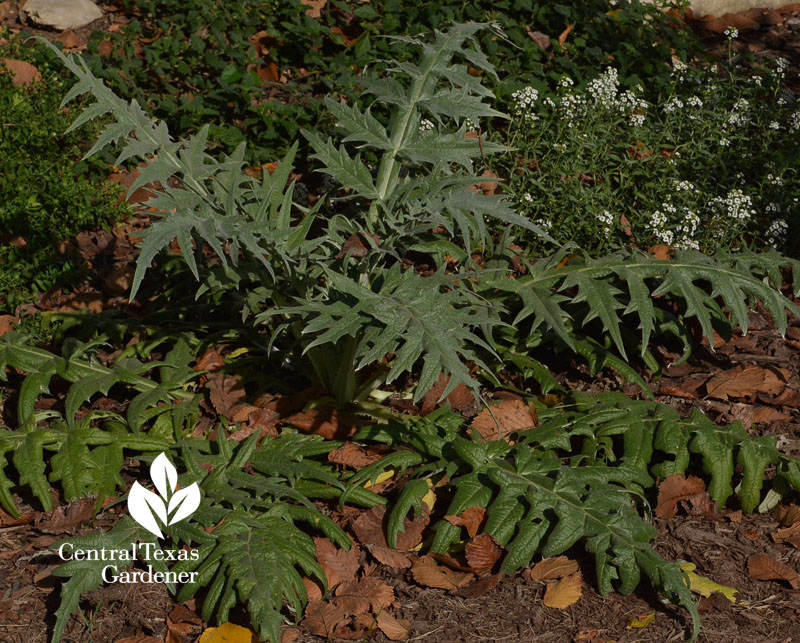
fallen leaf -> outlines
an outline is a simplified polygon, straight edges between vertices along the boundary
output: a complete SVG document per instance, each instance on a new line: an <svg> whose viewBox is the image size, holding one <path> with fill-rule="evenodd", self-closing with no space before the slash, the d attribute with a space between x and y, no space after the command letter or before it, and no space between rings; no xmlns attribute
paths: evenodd
<svg viewBox="0 0 800 643"><path fill-rule="evenodd" d="M380 456L367 452L366 450L351 442L346 442L340 447L329 452L328 457L329 462L351 467L358 469L373 463L379 460Z"/></svg>
<svg viewBox="0 0 800 643"><path fill-rule="evenodd" d="M485 408L474 418L471 424L484 438L491 440L503 437L512 432L531 429L537 425L538 420L535 408L532 404L526 404L520 399L503 399L500 404Z"/></svg>
<svg viewBox="0 0 800 643"><path fill-rule="evenodd" d="M410 634L410 622L405 619L398 619L384 611L382 611L377 614L376 620L378 628L382 631L385 636L391 640L396 641L406 640Z"/></svg>
<svg viewBox="0 0 800 643"><path fill-rule="evenodd" d="M414 561L411 572L415 580L423 586L452 590L457 589L466 585L475 577L470 573L463 573L452 570L447 567L437 565L433 559L429 556L423 556Z"/></svg>
<svg viewBox="0 0 800 643"><path fill-rule="evenodd" d="M19 319L13 315L0 315L0 337L9 332L13 330L15 325L19 322Z"/></svg>
<svg viewBox="0 0 800 643"><path fill-rule="evenodd" d="M376 245L380 245L380 236L370 233L354 233L344 243L340 251L337 255L337 259L345 256L349 253L353 257L363 257L367 255L372 248L372 244L367 239L367 235Z"/></svg>
<svg viewBox="0 0 800 643"><path fill-rule="evenodd" d="M202 623L202 619L195 612L184 605L178 604L169 612L168 619L171 623L177 624L180 623L188 623L198 625Z"/></svg>
<svg viewBox="0 0 800 643"><path fill-rule="evenodd" d="M486 512L485 508L481 506L473 506L466 509L459 515L446 515L445 520L456 526L462 526L466 528L468 535L470 539L474 538L480 528L485 516Z"/></svg>
<svg viewBox="0 0 800 643"><path fill-rule="evenodd" d="M547 585L543 601L546 606L557 609L563 609L575 603L581 598L582 592L582 576L579 571L558 581Z"/></svg>
<svg viewBox="0 0 800 643"><path fill-rule="evenodd" d="M359 428L367 423L367 419L348 413L330 408L315 408L292 415L282 421L306 432L320 435L327 439L343 439L351 436Z"/></svg>
<svg viewBox="0 0 800 643"><path fill-rule="evenodd" d="M355 580L360 565L359 560L360 549L357 544L353 544L349 551L337 547L327 538L316 537L314 541L317 559L327 578L329 588L332 589L341 583Z"/></svg>
<svg viewBox="0 0 800 643"><path fill-rule="evenodd" d="M131 263L127 263L123 265L114 267L111 272L107 275L103 281L103 288L107 295L114 297L125 295L130 289L134 273L135 266Z"/></svg>
<svg viewBox="0 0 800 643"><path fill-rule="evenodd" d="M301 4L310 8L305 11L307 15L312 18L320 18L322 9L323 9L327 2L327 0L300 0Z"/></svg>
<svg viewBox="0 0 800 643"><path fill-rule="evenodd" d="M33 65L24 61L6 58L1 58L0 62L12 75L12 83L17 86L41 81L42 77L37 68Z"/></svg>
<svg viewBox="0 0 800 643"><path fill-rule="evenodd" d="M307 577L303 577L302 579L307 595L309 602L321 599L323 595L321 586L314 580Z"/></svg>
<svg viewBox="0 0 800 643"><path fill-rule="evenodd" d="M525 30L530 39L540 46L544 50L548 49L552 45L549 36L539 31L535 31L526 25Z"/></svg>
<svg viewBox="0 0 800 643"><path fill-rule="evenodd" d="M787 542L796 548L800 549L800 521L787 527L775 531L772 535L773 540L777 543Z"/></svg>
<svg viewBox="0 0 800 643"><path fill-rule="evenodd" d="M94 517L97 498L92 496L88 496L74 501L66 506L57 506L50 513L40 515L35 524L41 532L54 534L67 533L84 523L89 521Z"/></svg>
<svg viewBox="0 0 800 643"><path fill-rule="evenodd" d="M282 629L281 634L280 643L295 643L299 638L301 634L300 628L296 627L287 627Z"/></svg>
<svg viewBox="0 0 800 643"><path fill-rule="evenodd" d="M347 613L354 615L371 611L377 613L395 603L394 591L389 585L372 577L366 577L358 580L350 581L339 585L335 591L335 604Z"/></svg>
<svg viewBox="0 0 800 643"><path fill-rule="evenodd" d="M771 407L765 406L755 406L753 409L753 414L752 423L760 423L783 422L791 420L792 416L781 412Z"/></svg>
<svg viewBox="0 0 800 643"><path fill-rule="evenodd" d="M554 579L559 579L577 573L579 568L577 562L570 559L563 555L553 558L545 559L537 563L530 571L530 578L535 581L542 581Z"/></svg>
<svg viewBox="0 0 800 643"><path fill-rule="evenodd" d="M559 46L563 46L567 38L573 29L575 24L568 24L564 31L559 35L558 40Z"/></svg>
<svg viewBox="0 0 800 643"><path fill-rule="evenodd" d="M661 244L657 244L650 247L647 252L653 256L657 260L667 261L671 259L674 253L674 249L672 246Z"/></svg>
<svg viewBox="0 0 800 643"><path fill-rule="evenodd" d="M779 395L769 402L780 405L787 406L794 408L800 408L800 391L788 388L787 388Z"/></svg>
<svg viewBox="0 0 800 643"><path fill-rule="evenodd" d="M313 635L331 638L335 637L339 628L344 626L349 620L348 615L339 607L333 604L319 601L309 602L306 609L306 615L301 624Z"/></svg>
<svg viewBox="0 0 800 643"><path fill-rule="evenodd" d="M225 362L217 348L213 346L208 348L197 362L193 368L193 370L198 371L204 370L213 373L218 371L225 366Z"/></svg>
<svg viewBox="0 0 800 643"><path fill-rule="evenodd" d="M492 588L496 586L505 575L502 571L497 573L485 576L473 582L457 591L455 594L463 598L474 598L483 595Z"/></svg>
<svg viewBox="0 0 800 643"><path fill-rule="evenodd" d="M412 563L410 557L406 554L390 548L377 545L367 545L367 548L374 557L382 564L394 568L404 569L411 567Z"/></svg>
<svg viewBox="0 0 800 643"><path fill-rule="evenodd" d="M772 395L780 393L784 389L784 384L774 372L757 366L746 366L721 371L706 382L706 391L708 396L726 400L730 397L741 397L753 395L760 392Z"/></svg>
<svg viewBox="0 0 800 643"><path fill-rule="evenodd" d="M161 639L156 638L148 636L136 636L134 637L128 637L121 639L116 639L113 643L163 643Z"/></svg>
<svg viewBox="0 0 800 643"><path fill-rule="evenodd" d="M344 45L348 47L355 43L357 39L346 35L344 31L338 26L335 26L330 29L330 33L337 35L342 39Z"/></svg>
<svg viewBox="0 0 800 643"><path fill-rule="evenodd" d="M475 398L473 394L464 384L460 384L452 391L440 402L441 396L448 384L449 378L442 373L432 388L427 392L423 398L420 413L423 415L427 415L447 401L452 410L458 413L464 411L475 403Z"/></svg>
<svg viewBox="0 0 800 643"><path fill-rule="evenodd" d="M465 553L467 561L472 571L479 576L483 576L491 572L495 564L502 554L503 549L497 541L489 534L483 534L475 537L465 546Z"/></svg>
<svg viewBox="0 0 800 643"><path fill-rule="evenodd" d="M784 580L788 582L793 589L797 589L800 584L800 575L793 569L766 554L755 554L748 559L748 570L750 577L759 580Z"/></svg>
<svg viewBox="0 0 800 643"><path fill-rule="evenodd" d="M197 643L252 643L258 639L254 635L249 629L227 622L215 628L209 628L203 632Z"/></svg>
<svg viewBox="0 0 800 643"><path fill-rule="evenodd" d="M497 180L493 181L489 180L481 183L477 186L483 193L485 195L494 195L499 184ZM482 178L497 179L498 175L490 170L484 170L481 175Z"/></svg>
<svg viewBox="0 0 800 643"><path fill-rule="evenodd" d="M736 602L735 594L740 590L719 584L705 577L701 576L695 572L696 567L695 563L685 562L680 564L680 569L684 571L687 575L689 580L688 585L690 590L704 597L709 597L713 593L719 593L726 597L730 602Z"/></svg>
<svg viewBox="0 0 800 643"><path fill-rule="evenodd" d="M81 48L87 43L77 35L74 31L70 29L63 32L55 39L62 43L65 51L73 51Z"/></svg>
<svg viewBox="0 0 800 643"><path fill-rule="evenodd" d="M655 621L655 613L654 611L643 616L636 618L631 621L626 625L626 629L634 629L643 628L653 624Z"/></svg>
<svg viewBox="0 0 800 643"><path fill-rule="evenodd" d="M209 391L209 398L215 410L218 414L230 419L233 417L233 412L236 407L245 403L246 399L246 392L243 383L239 377L232 375L217 372L209 375L207 380L206 387Z"/></svg>
<svg viewBox="0 0 800 643"><path fill-rule="evenodd" d="M678 504L690 496L701 493L705 491L705 484L703 480L694 476L685 477L681 474L675 474L665 479L659 486L657 508L656 506L655 515L662 519L668 519L676 515L678 510Z"/></svg>
<svg viewBox="0 0 800 643"><path fill-rule="evenodd" d="M353 523L353 528L360 543L367 545L375 545L389 549L384 533L384 524L386 510L384 506L377 505L362 513ZM430 517L424 513L413 520L406 518L404 524L404 530L397 533L397 551L408 551L418 546L422 541L422 532L429 523Z"/></svg>

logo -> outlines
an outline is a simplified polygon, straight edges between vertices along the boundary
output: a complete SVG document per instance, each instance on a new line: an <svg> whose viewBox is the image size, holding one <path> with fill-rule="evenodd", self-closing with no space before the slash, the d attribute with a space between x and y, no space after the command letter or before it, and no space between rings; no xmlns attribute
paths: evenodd
<svg viewBox="0 0 800 643"><path fill-rule="evenodd" d="M159 494L148 490L137 481L132 486L128 496L128 507L130 515L137 523L160 539L163 537L159 523L164 526L172 525L188 517L195 512L200 503L200 492L197 482L183 489L177 489L178 473L163 452L153 460L150 469L150 477Z"/></svg>

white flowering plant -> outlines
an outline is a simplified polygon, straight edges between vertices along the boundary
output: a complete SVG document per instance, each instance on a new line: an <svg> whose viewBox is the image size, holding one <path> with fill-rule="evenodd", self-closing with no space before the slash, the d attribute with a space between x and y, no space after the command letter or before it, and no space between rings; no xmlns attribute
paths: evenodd
<svg viewBox="0 0 800 643"><path fill-rule="evenodd" d="M723 249L774 247L788 252L800 209L800 176L795 158L800 144L800 104L795 93L781 85L787 64L782 59L747 74L714 66L696 67L675 58L671 80L657 99L648 99L641 85L623 80L615 67L610 67L581 84L568 77L560 78L553 89L541 85L519 89L512 96L511 119L506 142L520 151L505 156L510 191L514 194L520 211L562 243L574 242L596 256L631 244L645 249L657 245L711 252Z"/></svg>

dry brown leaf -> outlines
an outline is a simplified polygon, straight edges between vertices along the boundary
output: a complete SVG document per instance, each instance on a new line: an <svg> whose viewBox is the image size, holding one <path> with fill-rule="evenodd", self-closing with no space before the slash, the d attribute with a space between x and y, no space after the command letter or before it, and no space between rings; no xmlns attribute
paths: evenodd
<svg viewBox="0 0 800 643"><path fill-rule="evenodd" d="M384 523L386 511L386 507L377 505L362 513L353 523L353 528L360 543L367 545L375 545L389 549L384 533ZM430 519L428 514L424 513L412 520L406 518L404 524L404 530L397 534L397 551L401 552L408 551L418 546L422 541L422 534Z"/></svg>
<svg viewBox="0 0 800 643"><path fill-rule="evenodd" d="M0 337L9 332L14 330L14 325L19 322L18 318L12 315L0 315Z"/></svg>
<svg viewBox="0 0 800 643"><path fill-rule="evenodd" d="M336 409L328 408L316 408L294 414L283 421L288 424L306 432L318 434L327 439L344 439L351 436L355 431L366 423L365 419Z"/></svg>
<svg viewBox="0 0 800 643"><path fill-rule="evenodd" d="M329 638L336 637L338 628L343 628L349 620L348 616L340 607L333 604L317 601L307 603L306 615L301 624L312 634Z"/></svg>
<svg viewBox="0 0 800 643"><path fill-rule="evenodd" d="M327 0L300 0L301 4L310 8L305 11L307 15L312 18L320 18L322 9L323 9L327 2Z"/></svg>
<svg viewBox="0 0 800 643"><path fill-rule="evenodd" d="M739 367L720 372L706 382L706 392L711 397L726 400L730 397L741 397L754 395L760 392L772 395L782 392L785 383L772 371L756 366L747 366Z"/></svg>
<svg viewBox="0 0 800 643"><path fill-rule="evenodd" d="M329 452L328 457L329 462L351 467L358 469L373 463L379 460L380 456L367 452L366 450L351 442L346 442L340 447Z"/></svg>
<svg viewBox="0 0 800 643"><path fill-rule="evenodd" d="M218 371L225 366L225 362L217 348L212 346L208 348L197 362L193 368L193 370L198 371L204 370L213 373Z"/></svg>
<svg viewBox="0 0 800 643"><path fill-rule="evenodd" d="M114 267L111 272L107 275L103 281L103 288L107 295L112 297L125 295L130 289L134 273L134 263L127 263L120 266Z"/></svg>
<svg viewBox="0 0 800 643"><path fill-rule="evenodd" d="M563 46L567 38L573 29L575 24L568 24L564 31L559 35L558 40L559 45Z"/></svg>
<svg viewBox="0 0 800 643"><path fill-rule="evenodd" d="M470 539L474 538L481 526L483 522L486 512L485 508L480 506L473 506L466 509L459 515L446 515L445 520L456 526L464 526Z"/></svg>
<svg viewBox="0 0 800 643"><path fill-rule="evenodd" d="M669 519L677 514L679 503L691 496L705 492L705 484L703 480L694 476L685 477L679 473L666 478L659 486L658 497L658 503L655 512L656 516L662 519Z"/></svg>
<svg viewBox="0 0 800 643"><path fill-rule="evenodd" d="M358 580L350 581L339 585L335 591L335 604L349 614L355 615L371 611L377 613L395 603L394 591L389 585L372 577L366 577Z"/></svg>
<svg viewBox="0 0 800 643"><path fill-rule="evenodd" d="M558 581L547 585L543 601L546 606L557 609L563 609L575 603L581 598L582 592L582 577L580 571Z"/></svg>
<svg viewBox="0 0 800 643"><path fill-rule="evenodd" d="M177 604L170 612L168 616L168 621L171 625L174 624L186 623L196 625L202 624L202 619L198 616L196 612L181 604Z"/></svg>
<svg viewBox="0 0 800 643"><path fill-rule="evenodd" d="M578 563L562 555L554 558L545 559L537 563L530 571L530 578L535 581L541 581L557 579L572 575L578 571Z"/></svg>
<svg viewBox="0 0 800 643"><path fill-rule="evenodd" d="M784 580L788 582L793 589L797 589L800 584L800 575L793 569L766 554L755 554L748 559L748 572L751 577L758 580Z"/></svg>
<svg viewBox="0 0 800 643"><path fill-rule="evenodd" d="M447 567L437 565L433 559L429 556L423 556L414 561L411 571L414 578L418 583L427 587L432 587L451 590L457 589L464 586L470 582L474 576L470 573L463 573L452 570Z"/></svg>
<svg viewBox="0 0 800 643"><path fill-rule="evenodd" d="M800 408L800 391L788 388L787 388L779 395L770 401L771 403L796 408Z"/></svg>
<svg viewBox="0 0 800 643"><path fill-rule="evenodd" d="M525 30L528 36L537 44L543 49L547 49L551 46L551 42L549 36L539 31L534 31L529 27L525 25Z"/></svg>
<svg viewBox="0 0 800 643"><path fill-rule="evenodd" d="M377 545L367 545L368 550L380 563L389 567L403 569L411 567L411 560L407 554L385 547Z"/></svg>
<svg viewBox="0 0 800 643"><path fill-rule="evenodd" d="M246 399L246 394L244 386L240 379L236 376L218 372L209 374L206 385L212 405L217 413L231 419L235 407L245 403Z"/></svg>
<svg viewBox="0 0 800 643"><path fill-rule="evenodd" d="M282 628L281 634L280 643L294 643L300 638L301 632L300 628L291 626L293 627L286 627Z"/></svg>
<svg viewBox="0 0 800 643"><path fill-rule="evenodd" d="M471 426L477 430L486 439L497 439L515 431L527 430L536 427L538 420L534 404L526 404L520 399L503 399L499 405L493 405L489 408L484 408L473 420Z"/></svg>
<svg viewBox="0 0 800 643"><path fill-rule="evenodd" d="M385 636L391 640L396 641L406 640L410 634L410 622L405 619L398 619L384 611L381 611L376 618L378 628L382 631Z"/></svg>
<svg viewBox="0 0 800 643"><path fill-rule="evenodd" d="M796 548L800 548L800 522L799 522L791 525L791 526L779 529L772 534L773 540L777 543L782 543L787 542Z"/></svg>
<svg viewBox="0 0 800 643"><path fill-rule="evenodd" d="M74 31L70 29L63 32L55 39L62 43L64 50L68 52L77 50L83 48L86 42L77 35Z"/></svg>
<svg viewBox="0 0 800 643"><path fill-rule="evenodd" d="M360 549L357 544L353 544L349 551L338 548L327 538L316 537L314 541L317 559L327 578L329 588L333 588L341 583L355 580L359 567L359 559Z"/></svg>
<svg viewBox="0 0 800 643"><path fill-rule="evenodd" d="M113 643L163 643L161 639L159 639L149 636L136 636L134 637L128 637L121 639L116 639Z"/></svg>
<svg viewBox="0 0 800 643"><path fill-rule="evenodd" d="M441 373L436 383L425 395L422 401L421 415L427 415L445 402L449 403L452 410L456 412L461 412L473 405L475 402L475 398L471 391L463 384L459 384L454 390L450 392L441 403L439 399L446 388L450 378Z"/></svg>
<svg viewBox="0 0 800 643"><path fill-rule="evenodd" d="M671 259L674 253L674 249L672 246L661 244L657 244L650 247L647 252L653 256L656 260L660 260L665 261Z"/></svg>
<svg viewBox="0 0 800 643"><path fill-rule="evenodd" d="M338 26L335 26L330 29L330 33L339 35L342 39L343 43L348 47L355 43L357 39L349 36Z"/></svg>
<svg viewBox="0 0 800 643"><path fill-rule="evenodd" d="M753 408L753 412L752 423L782 422L791 420L793 418L789 415L771 407L765 406L757 406Z"/></svg>
<svg viewBox="0 0 800 643"><path fill-rule="evenodd" d="M497 573L485 576L457 591L455 594L463 598L474 598L483 595L492 588L496 586L505 575L502 571Z"/></svg>
<svg viewBox="0 0 800 643"><path fill-rule="evenodd" d="M41 513L36 521L37 528L44 533L56 534L67 533L84 523L89 521L94 517L97 497L89 496L74 501L66 506L61 505L56 507L49 513Z"/></svg>
<svg viewBox="0 0 800 643"><path fill-rule="evenodd" d="M37 68L33 65L24 61L6 58L1 58L0 63L12 74L12 83L18 86L41 81L42 77Z"/></svg>
<svg viewBox="0 0 800 643"><path fill-rule="evenodd" d="M377 235L372 233L353 233L344 243L340 251L337 255L337 258L345 257L348 253L353 257L363 257L367 255L372 248L372 244L365 238L369 236L375 244L380 245L381 238Z"/></svg>
<svg viewBox="0 0 800 643"><path fill-rule="evenodd" d="M499 543L489 534L481 534L472 539L465 547L465 553L467 561L472 571L479 576L483 576L491 572L495 564L502 554L503 549Z"/></svg>
<svg viewBox="0 0 800 643"><path fill-rule="evenodd" d="M309 602L315 601L321 599L323 595L321 586L316 581L311 579L307 577L303 577L302 579L307 595Z"/></svg>
<svg viewBox="0 0 800 643"><path fill-rule="evenodd" d="M497 180L493 181L489 180L478 184L478 188L486 195L494 195L499 184ZM497 179L498 175L490 170L487 169L482 172L481 177L489 179Z"/></svg>

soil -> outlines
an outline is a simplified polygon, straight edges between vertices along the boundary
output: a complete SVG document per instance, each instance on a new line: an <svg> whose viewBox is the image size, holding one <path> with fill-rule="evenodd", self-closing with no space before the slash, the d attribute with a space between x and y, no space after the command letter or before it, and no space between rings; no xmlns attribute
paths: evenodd
<svg viewBox="0 0 800 643"><path fill-rule="evenodd" d="M581 600L562 610L544 606L545 584L523 574L479 580L459 590L428 589L415 582L410 572L372 564L367 571L393 588L397 603L391 615L410 621L409 640L436 643L503 641L524 643L682 641L691 629L687 612L664 602L643 582L632 595L599 596L593 589L593 563L578 549L566 553L578 562L585 579ZM665 559L692 561L700 574L739 591L734 604L719 593L699 600L703 628L699 641L769 643L800 641L796 626L800 618L800 592L784 581L755 580L748 572L748 558L764 552L794 569L800 569L800 551L788 543L776 543L772 535L780 524L771 513L748 515L730 509L718 515L691 515L683 511L669 520L654 520L659 534L654 546ZM663 378L651 381L658 399L684 412L696 406L722 425L738 419L754 435L777 434L786 453L800 454L800 321L796 319L783 339L764 315L754 312L749 333L699 349L687 365L666 369ZM58 581L50 574L59 561L47 548L65 535L85 533L111 525L122 510L114 506L103 512L90 528L35 511L20 498L23 517L15 521L0 511L0 643L43 643L48 642L58 603ZM196 641L207 626L196 613L193 600L178 606L162 584L111 585L83 596L80 613L70 619L63 642L175 643ZM68 301L54 294L39 299L37 310L88 306L95 295L103 307L125 308L124 298L115 295L113 284L99 293L114 270L125 272L133 258L128 236L146 222L146 216L128 222L112 235L98 231L72 241L97 270L92 286L84 283ZM744 32L736 48L775 58L778 54L800 64L800 11L784 13L780 26L765 21ZM748 367L771 370L784 384L780 396L763 393L745 394L730 401L707 394L710 377ZM566 363L560 381L585 390L622 389L635 396L637 388L624 385L613 377L595 378ZM301 627L285 627L284 642L315 643L328 639L311 635ZM723 52L725 40L706 23L696 23L709 49ZM653 612L654 621L641 628L631 624ZM5 14L4 25L19 27L14 12ZM380 642L391 640L375 628L369 640ZM234 613L231 620L248 626L245 613ZM666 364L678 357L663 350L660 357ZM101 29L118 19L109 13Z"/></svg>

